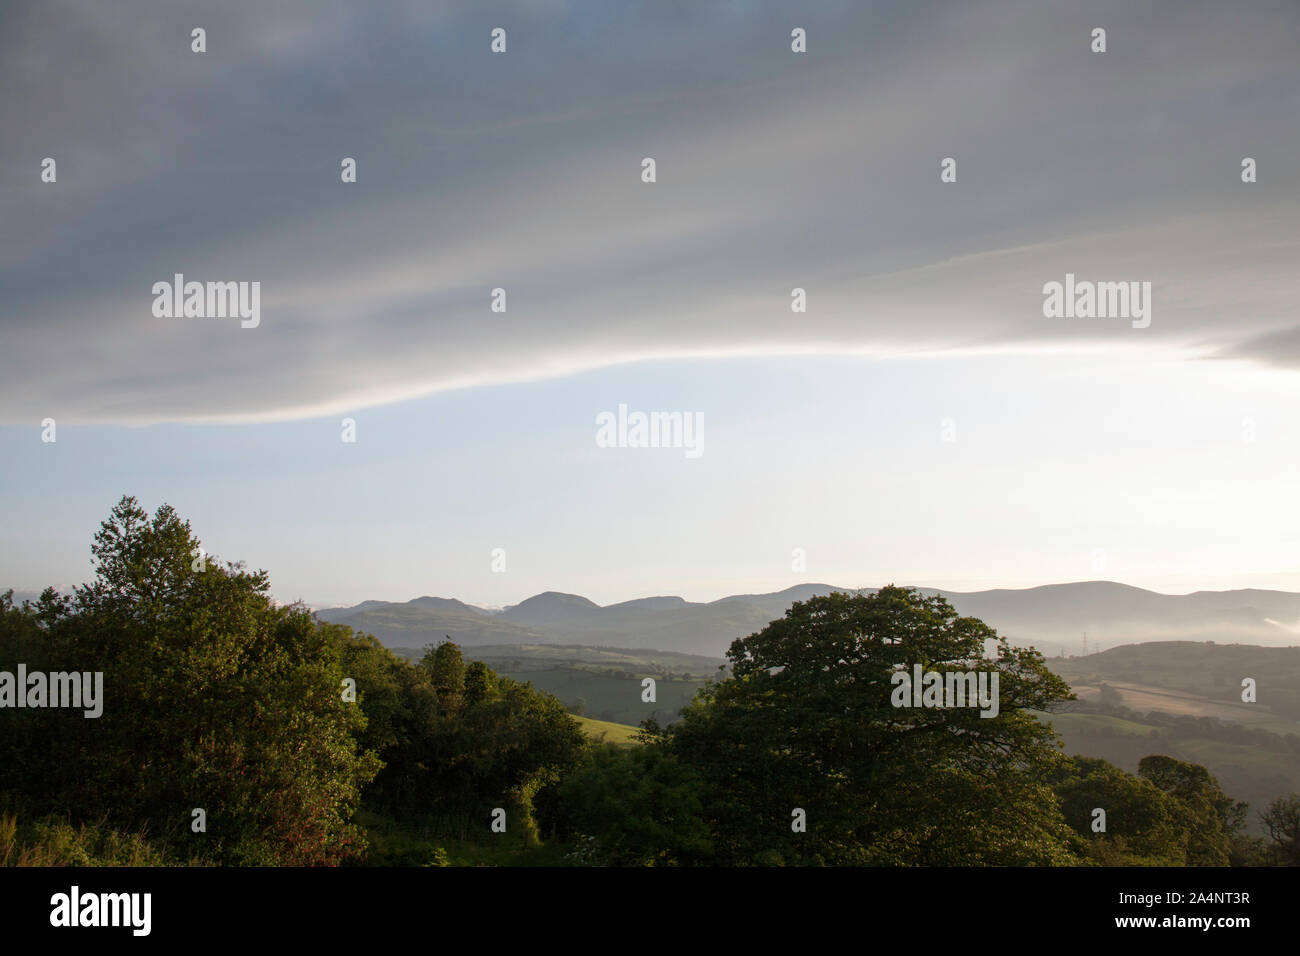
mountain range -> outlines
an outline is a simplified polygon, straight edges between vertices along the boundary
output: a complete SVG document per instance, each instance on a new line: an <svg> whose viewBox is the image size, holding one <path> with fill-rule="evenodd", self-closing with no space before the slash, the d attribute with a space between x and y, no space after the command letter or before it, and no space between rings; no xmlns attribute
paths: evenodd
<svg viewBox="0 0 1300 956"><path fill-rule="evenodd" d="M781 616L793 602L836 591L858 590L822 584L802 584L774 593L733 595L710 602L690 602L675 596L654 596L603 606L579 595L547 591L495 612L452 599L426 596L403 602L365 601L355 606L318 609L317 617L373 634L389 647L421 647L447 637L467 647L495 644L565 644L674 651L720 657L734 639L750 635ZM1154 640L1196 640L1275 646L1300 645L1300 593L1252 589L1167 595L1113 582L1095 581L1040 586L1035 588L958 592L919 588L924 594L944 596L961 614L981 618L1018 646L1034 645L1049 656L1082 653L1086 634L1087 651Z"/></svg>

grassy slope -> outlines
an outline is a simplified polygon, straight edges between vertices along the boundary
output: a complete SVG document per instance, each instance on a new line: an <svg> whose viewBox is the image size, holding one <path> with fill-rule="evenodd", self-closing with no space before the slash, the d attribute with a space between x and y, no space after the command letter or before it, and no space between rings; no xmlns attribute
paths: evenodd
<svg viewBox="0 0 1300 956"><path fill-rule="evenodd" d="M551 693L567 706L573 706L581 702L584 712L603 720L637 726L643 719L653 716L663 725L676 719L679 710L687 705L703 681L656 680L656 702L647 704L641 701L642 686L640 677L618 677L572 668L553 668L545 670L497 671L513 679L530 682L535 689Z"/></svg>
<svg viewBox="0 0 1300 956"><path fill-rule="evenodd" d="M637 727L579 716L574 717L581 724L585 733L594 740L602 741L622 746L634 746L637 742L634 736L640 731Z"/></svg>

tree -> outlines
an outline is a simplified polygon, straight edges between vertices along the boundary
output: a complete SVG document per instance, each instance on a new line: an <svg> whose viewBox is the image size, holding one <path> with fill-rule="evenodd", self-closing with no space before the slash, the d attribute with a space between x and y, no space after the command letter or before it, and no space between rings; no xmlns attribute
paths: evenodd
<svg viewBox="0 0 1300 956"><path fill-rule="evenodd" d="M733 676L707 685L667 736L674 755L699 773L721 863L932 864L1050 864L1073 862L1072 837L1043 778L1061 760L1054 735L1032 713L1071 697L1068 686L1046 668L1038 651L1013 648L980 620L960 617L944 599L889 585L872 595L837 593L796 604L762 631L733 643L728 653ZM916 664L925 672L967 671L998 675L999 714L983 718L975 707L894 707L895 673L912 674ZM985 640L994 640L1000 654L995 662L983 658ZM807 832L793 830L794 810L806 811Z"/></svg>
<svg viewBox="0 0 1300 956"><path fill-rule="evenodd" d="M341 645L344 671L356 681L358 701L368 720L359 737L360 746L379 755L385 765L363 795L368 809L405 818L427 810L428 796L427 766L432 757L431 743L440 728L437 700L428 671L396 656L371 635L353 634L347 626L332 624L320 625Z"/></svg>
<svg viewBox="0 0 1300 956"><path fill-rule="evenodd" d="M1273 800L1260 816L1272 842L1267 849L1269 856L1277 865L1288 866L1300 866L1300 794L1291 793Z"/></svg>
<svg viewBox="0 0 1300 956"><path fill-rule="evenodd" d="M472 661L466 669L464 681L464 703L466 707L472 707L492 697L496 689L494 672L482 661Z"/></svg>
<svg viewBox="0 0 1300 956"><path fill-rule="evenodd" d="M1187 829L1180 819L1184 809L1178 802L1147 780L1129 773L1100 758L1072 757L1049 778L1066 820L1078 836L1077 845L1081 853L1101 866L1184 866L1187 859ZM1105 831L1094 830L1095 811L1104 810Z"/></svg>
<svg viewBox="0 0 1300 956"><path fill-rule="evenodd" d="M384 709L402 715L395 736L380 753L390 766L380 777L373 794L373 806L411 821L418 819L461 834L496 806L506 807L510 832L531 843L538 839L532 804L537 793L577 764L587 747L585 735L555 697L499 675L481 661L466 662L459 647L449 640L427 649L417 668L395 660L358 687L377 686L386 699L394 693L403 669L418 673L418 680L402 679L401 691ZM425 695L436 701L431 712Z"/></svg>
<svg viewBox="0 0 1300 956"><path fill-rule="evenodd" d="M277 607L269 596L267 574L198 559L200 543L170 507L163 504L151 519L132 497L124 497L101 526L92 546L96 576L71 602L49 599L15 617L6 607L0 654L7 661L37 634L36 658L53 667L103 673L104 715L91 721L66 711L44 710L38 724L39 744L58 771L34 776L30 773L31 734L0 734L0 764L6 789L81 821L105 820L129 829L145 826L153 836L225 863L328 864L363 851L365 839L351 821L363 787L380 768L376 756L358 751L356 736L366 725L360 708L341 699L342 669L338 644L300 607ZM207 833L194 834L190 826L194 807L206 811Z"/></svg>
<svg viewBox="0 0 1300 956"><path fill-rule="evenodd" d="M489 671L492 695L463 710L457 723L438 739L439 758L435 766L435 790L461 794L460 804L478 813L499 805L507 809L511 832L522 835L527 842L536 842L538 834L533 811L533 800L541 788L556 781L578 764L588 745L584 732L555 697L535 691L530 685L494 675Z"/></svg>
<svg viewBox="0 0 1300 956"><path fill-rule="evenodd" d="M1230 863L1234 837L1243 827L1247 804L1236 802L1224 794L1217 781L1205 767L1162 755L1144 757L1139 763L1139 775L1179 802L1181 809L1180 817L1187 829L1187 845L1186 866L1226 866Z"/></svg>
<svg viewBox="0 0 1300 956"><path fill-rule="evenodd" d="M662 746L621 747L608 745L593 747L587 760L551 790L541 808L543 820L565 837L585 846L587 862L615 866L681 865L707 862L711 853L710 835L701 798L701 781L698 774Z"/></svg>
<svg viewBox="0 0 1300 956"><path fill-rule="evenodd" d="M459 711L464 696L466 668L460 648L448 638L436 647L428 649L421 661L421 665L429 672L434 690L438 698L440 712L446 715L452 715Z"/></svg>

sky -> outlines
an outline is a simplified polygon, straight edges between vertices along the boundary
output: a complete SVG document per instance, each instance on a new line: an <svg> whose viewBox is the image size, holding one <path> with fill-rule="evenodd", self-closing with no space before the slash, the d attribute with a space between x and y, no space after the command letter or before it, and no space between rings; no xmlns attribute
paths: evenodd
<svg viewBox="0 0 1300 956"><path fill-rule="evenodd" d="M904 583L968 590L1104 578L1170 592L1252 586L1300 590L1297 539L1300 193L1300 10L1292 3L808 3L516 3L128 2L121 9L90 3L6 4L0 11L0 583L28 590L86 580L92 533L121 494L178 508L211 552L269 570L276 596L323 604L435 594L498 606L553 588L607 603L659 593L699 600L814 581L850 586ZM179 273L189 280L260 282L260 322L155 316L153 285ZM1045 316L1044 283L1089 280L1151 283L1149 321ZM620 408L697 416L703 450L599 446L596 417ZM791 52L792 28L807 30L807 53ZM356 159L356 183L341 182L342 158ZM493 28L506 29L506 52L490 51ZM42 182L43 158L56 159L57 181ZM791 311L793 288L806 290L807 311ZM207 50L191 51L191 29L202 26ZM507 311L491 311L494 288L506 289ZM1106 29L1106 52L1092 52L1094 27ZM1242 182L1243 158L1255 160L1257 182ZM946 157L956 159L956 181L940 181Z"/></svg>

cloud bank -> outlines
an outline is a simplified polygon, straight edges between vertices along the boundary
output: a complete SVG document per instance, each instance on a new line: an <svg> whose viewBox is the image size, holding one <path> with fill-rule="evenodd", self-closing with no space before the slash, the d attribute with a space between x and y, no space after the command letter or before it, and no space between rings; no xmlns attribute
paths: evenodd
<svg viewBox="0 0 1300 956"><path fill-rule="evenodd" d="M1015 3L820 4L797 15L775 3L346 4L279 0L206 6L133 0L121 6L48 2L0 11L0 422L33 424L47 415L66 422L257 421L330 414L453 388L550 376L649 357L824 351L906 355L927 351L1113 348L1300 365L1297 268L1300 159L1300 11L1290 2L1236 5ZM1152 282L1153 322L1044 318L1042 286L1069 273L1091 280ZM261 323L153 317L151 287L178 272L191 279L261 282ZM790 52L792 27L808 30L808 53ZM489 52L490 30L507 29L507 53ZM207 29L207 53L190 52L190 30ZM1258 183L1241 182L1242 157L1258 161ZM342 158L357 159L358 182L340 182ZM791 313L791 288L807 290L808 312ZM957 182L939 182L944 157L957 159ZM494 287L507 289L508 312L489 310ZM57 183L39 180L45 156L57 159ZM656 159L657 183L641 182L642 157ZM1107 29L1107 52L1089 50L1096 26Z"/></svg>

